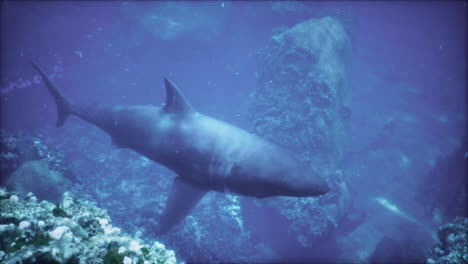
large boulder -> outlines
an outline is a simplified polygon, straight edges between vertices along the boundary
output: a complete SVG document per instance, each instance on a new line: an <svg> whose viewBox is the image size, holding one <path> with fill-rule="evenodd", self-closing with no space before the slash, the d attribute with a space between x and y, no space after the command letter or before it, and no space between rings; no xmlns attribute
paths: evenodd
<svg viewBox="0 0 468 264"><path fill-rule="evenodd" d="M73 184L71 181L61 175L60 173L50 169L46 160L39 160L37 161L29 161L20 166L17 170L10 175L5 184L10 189L19 193L20 195L25 196L30 192L35 193L39 199L52 201L53 202L58 202L61 198L63 193L71 188Z"/></svg>
<svg viewBox="0 0 468 264"><path fill-rule="evenodd" d="M43 136L41 134L33 136L23 131L13 131L2 129L0 129L0 184L4 185L9 176L23 164L29 161L36 160L42 160L48 163L49 168L60 173L73 182L79 183L80 181L69 167L67 162L65 159L64 154L56 144L52 144L49 139L47 143L42 140Z"/></svg>
<svg viewBox="0 0 468 264"><path fill-rule="evenodd" d="M273 37L271 43L258 54L258 86L251 95L251 115L254 132L279 144L299 152L299 157L312 163L321 170L333 170L336 163L343 154L346 140L346 121L350 114L349 105L349 97L346 84L347 71L351 49L351 44L348 36L339 21L330 17L319 19L312 19L299 24Z"/></svg>
<svg viewBox="0 0 468 264"><path fill-rule="evenodd" d="M313 250L323 244L323 240L335 231L351 206L351 193L343 180L344 176L337 166L345 150L348 118L350 114L349 105L349 95L346 84L347 70L349 66L351 47L350 39L339 21L331 17L325 17L320 19L312 19L296 25L273 37L272 42L258 54L258 86L251 95L251 118L254 132L292 151L298 159L314 168L327 179L332 188L330 193L318 198L274 198L256 201L244 200L243 207L246 226L259 231L252 236L257 236L286 260L300 261L321 259ZM261 231L261 226L271 227L282 232ZM275 244L279 239L288 242L289 248ZM257 215L266 215L264 221ZM298 259L290 259L294 254Z"/></svg>

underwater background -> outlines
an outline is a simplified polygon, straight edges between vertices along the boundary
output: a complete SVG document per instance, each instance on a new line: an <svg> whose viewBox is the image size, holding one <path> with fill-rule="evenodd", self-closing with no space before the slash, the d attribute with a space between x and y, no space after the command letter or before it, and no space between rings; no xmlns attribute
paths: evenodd
<svg viewBox="0 0 468 264"><path fill-rule="evenodd" d="M2 1L1 5L0 72L1 120L0 263L51 263L351 263L468 263L467 174L467 64L467 7L464 1L423 1L409 2L375 1L192 1L65 2L59 1ZM157 237L154 232L176 174L130 150L117 148L103 131L75 117L69 118L64 126L56 128L56 107L41 78L31 65L30 60L37 62L65 95L76 103L165 105L164 77L174 80L197 111L235 125L288 149L302 162L313 168L327 179L332 191L322 196L309 198L278 197L263 199L213 192L209 192L184 220L168 233Z"/></svg>

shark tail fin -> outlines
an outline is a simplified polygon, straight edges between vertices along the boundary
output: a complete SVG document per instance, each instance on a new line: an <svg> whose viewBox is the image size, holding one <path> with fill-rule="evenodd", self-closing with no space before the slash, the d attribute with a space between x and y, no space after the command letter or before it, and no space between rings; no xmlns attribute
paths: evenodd
<svg viewBox="0 0 468 264"><path fill-rule="evenodd" d="M72 114L72 105L70 101L65 97L59 89L55 87L51 80L47 77L43 71L37 64L32 61L31 62L33 66L38 72L42 77L50 93L53 97L56 103L57 108L58 118L56 123L57 127L62 126L65 122L69 115Z"/></svg>

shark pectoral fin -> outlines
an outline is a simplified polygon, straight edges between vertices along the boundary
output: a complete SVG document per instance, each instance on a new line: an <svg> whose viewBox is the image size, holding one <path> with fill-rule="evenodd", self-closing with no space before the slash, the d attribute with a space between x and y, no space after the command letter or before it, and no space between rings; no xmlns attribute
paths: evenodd
<svg viewBox="0 0 468 264"><path fill-rule="evenodd" d="M163 234L168 231L182 220L188 215L192 208L196 206L196 205L206 193L208 191L185 180L181 177L176 177L173 183L173 186L168 198L165 210L162 215L160 219L159 229L156 234Z"/></svg>

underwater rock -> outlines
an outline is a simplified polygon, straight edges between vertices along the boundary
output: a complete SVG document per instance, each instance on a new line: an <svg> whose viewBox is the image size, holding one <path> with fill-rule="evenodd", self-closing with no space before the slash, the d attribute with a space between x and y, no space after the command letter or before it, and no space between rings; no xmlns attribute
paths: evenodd
<svg viewBox="0 0 468 264"><path fill-rule="evenodd" d="M42 160L37 161L29 161L20 166L16 171L12 173L5 183L6 186L13 190L17 191L20 195L25 196L30 192L35 193L39 199L55 202L59 201L65 191L70 189L72 185L72 182L65 178L59 173L49 169L47 161Z"/></svg>
<svg viewBox="0 0 468 264"><path fill-rule="evenodd" d="M338 257L337 262L364 263L423 263L427 256L426 251L434 242L434 238L435 232L426 222L411 215L412 211L406 209L408 202L403 206L396 204L384 197L379 197L376 199L359 201L360 210L364 209L367 216L364 222L350 232L336 233L336 248L335 253Z"/></svg>
<svg viewBox="0 0 468 264"><path fill-rule="evenodd" d="M337 254L322 254L324 250L328 250L329 244L327 240L332 236L349 209L351 200L349 190L345 187L333 183L331 192L324 196L317 198L300 198L280 197L261 200L242 199L242 212L244 223L247 230L251 230L251 237L255 240L259 241L272 249L277 255L276 261L293 262L334 262L329 257L337 257ZM275 233L270 231L275 229ZM288 247L284 246L287 243Z"/></svg>
<svg viewBox="0 0 468 264"><path fill-rule="evenodd" d="M319 19L312 19L296 25L289 29L273 37L270 44L258 53L258 86L252 94L250 103L252 124L254 132L283 146L301 154L299 158L312 164L315 168L335 170L334 166L341 157L344 151L346 138L346 125L348 117L343 118L343 109L349 109L349 96L346 84L351 51L351 44L348 36L339 21L331 17L326 17Z"/></svg>
<svg viewBox="0 0 468 264"><path fill-rule="evenodd" d="M431 264L449 264L468 263L468 218L458 217L451 223L445 224L439 228L438 232L438 236L439 242L429 253L430 257L427 259L426 263Z"/></svg>
<svg viewBox="0 0 468 264"><path fill-rule="evenodd" d="M0 188L0 241L0 262L5 264L14 263L100 263L108 264L113 263L177 263L174 252L165 248L161 243L155 242L150 246L139 239L133 238L123 233L117 228L112 226L110 219L105 210L96 207L88 203L75 199L69 192L65 193L62 202L56 206L46 201L39 202L30 195L25 199L19 199L16 195L6 192L4 188ZM66 216L57 216L54 211L57 207L64 211Z"/></svg>
<svg viewBox="0 0 468 264"><path fill-rule="evenodd" d="M41 135L32 136L21 131L12 131L4 129L0 129L0 184L4 184L8 177L23 164L29 161L37 160L41 160L45 161L50 169L58 172L73 182L78 183L80 182L65 162L64 155L57 146L51 147L47 145L40 139Z"/></svg>
<svg viewBox="0 0 468 264"><path fill-rule="evenodd" d="M334 231L350 207L351 194L342 183L344 176L337 166L345 150L346 142L348 116L343 114L343 109L349 109L349 96L346 84L351 51L351 41L343 27L338 20L331 17L326 17L319 19L310 19L274 36L270 44L258 53L258 86L251 95L250 106L253 132L292 151L298 159L310 165L327 178L332 191L324 196L316 198L274 198L257 201L245 207L247 216L263 211L270 216L275 211L275 218L280 218L277 229L284 229L288 230L281 238L297 244L293 247L303 248L310 256L311 248L316 248L322 238ZM266 232L262 236L274 249L275 239ZM258 226L257 219L247 217L246 221L248 226ZM284 256L290 256L292 252L283 252Z"/></svg>
<svg viewBox="0 0 468 264"><path fill-rule="evenodd" d="M468 189L466 188L468 181L467 175L468 171L467 167L468 139L466 136L459 140L459 146L451 153L438 159L435 165L424 177L424 184L422 184L416 195L416 200L425 205L426 216L432 216L435 222L443 220L449 221L457 216L466 216L468 213L467 205Z"/></svg>
<svg viewBox="0 0 468 264"><path fill-rule="evenodd" d="M425 255L421 248L418 247L417 242L409 240L400 241L390 237L384 236L377 245L373 253L370 257L370 263L423 263L425 259Z"/></svg>

